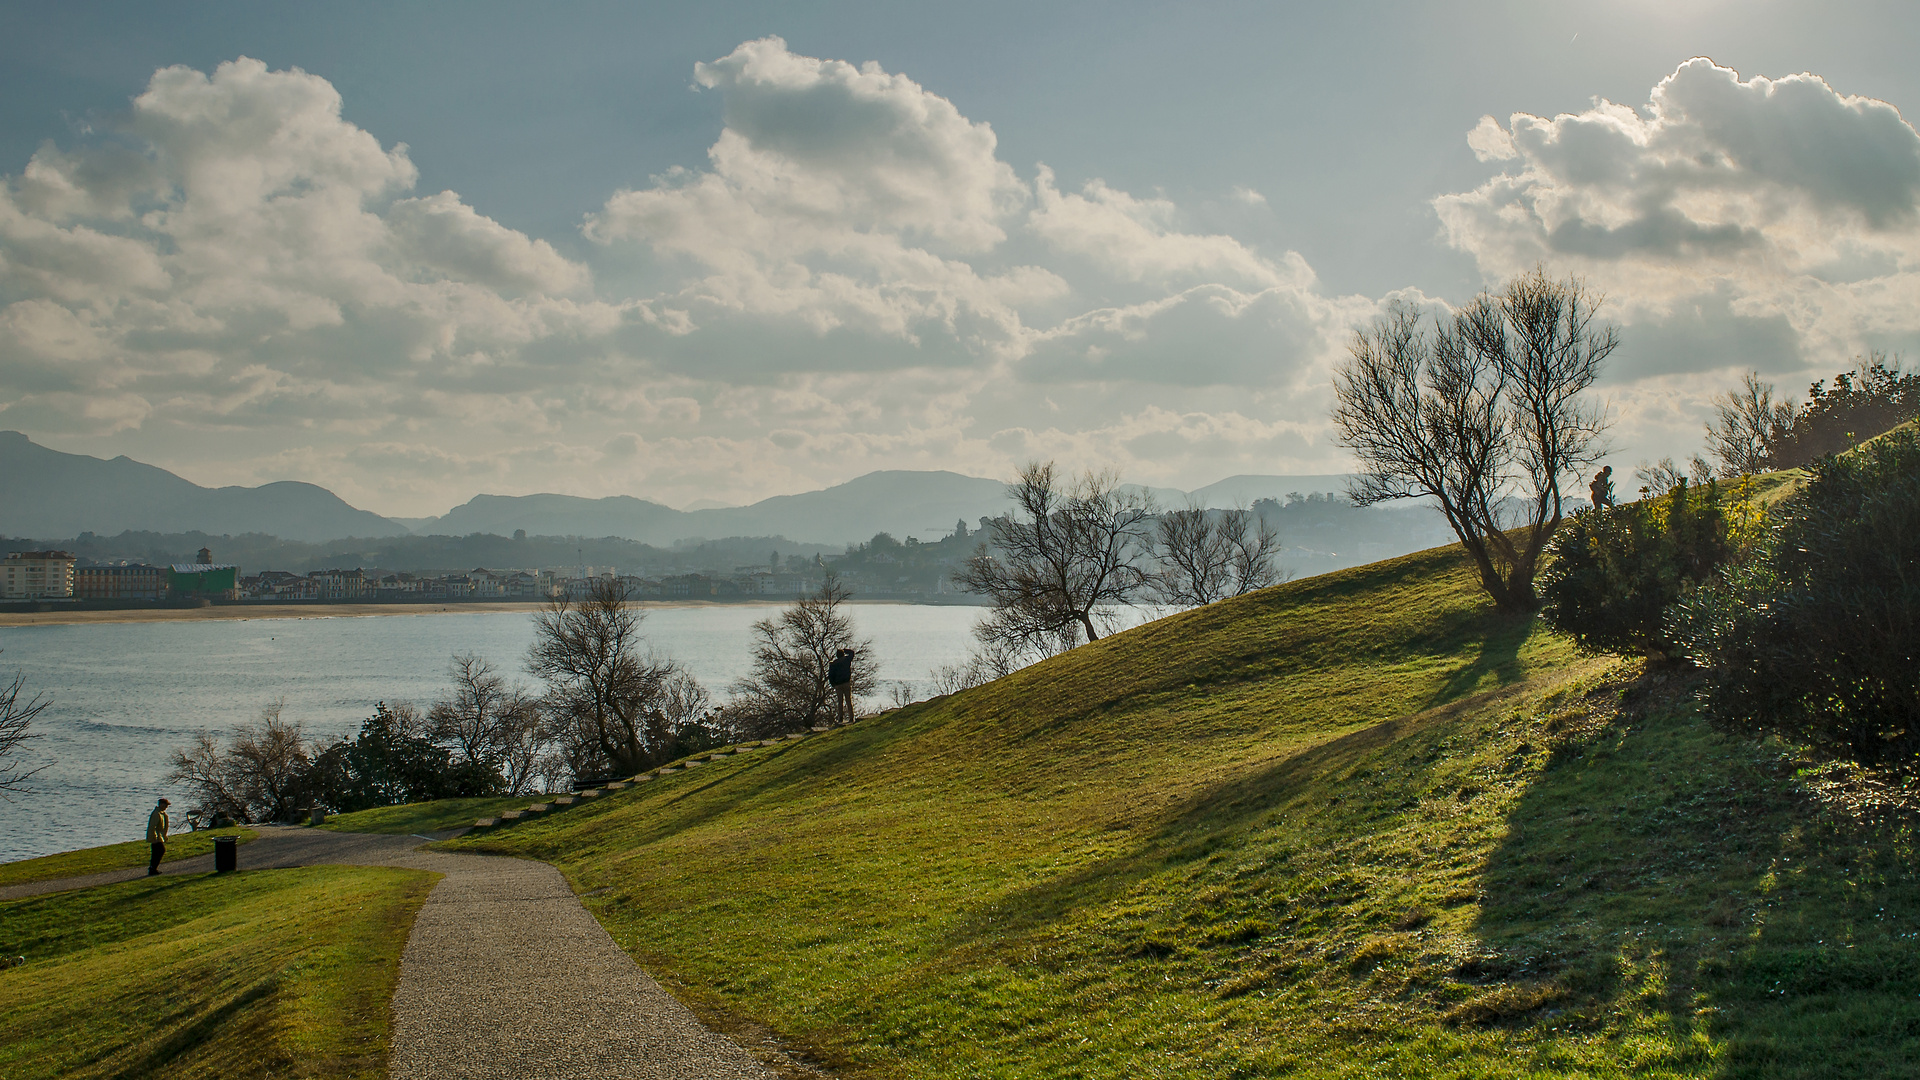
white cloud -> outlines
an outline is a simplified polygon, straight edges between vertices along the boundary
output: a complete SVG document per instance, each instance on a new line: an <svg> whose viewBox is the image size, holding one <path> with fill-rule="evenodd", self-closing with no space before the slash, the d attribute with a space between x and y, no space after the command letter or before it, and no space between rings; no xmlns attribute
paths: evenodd
<svg viewBox="0 0 1920 1080"><path fill-rule="evenodd" d="M1467 137L1468 144L1480 161L1498 160L1503 161L1518 157L1519 153L1510 134L1492 115L1483 115Z"/></svg>
<svg viewBox="0 0 1920 1080"><path fill-rule="evenodd" d="M745 43L721 60L697 66L696 82L724 94L725 128L709 152L711 172L675 170L648 188L617 193L587 222L587 236L610 245L631 241L697 268L698 277L660 301L660 306L689 313L692 326L706 327L741 317L793 324L818 339L839 330L871 339L860 352L883 352L896 364L926 363L926 355L899 348L951 340L963 357L1002 354L1019 339L1019 305L1061 294L1065 284L1044 269L1022 266L983 274L964 258L991 250L1005 239L1005 222L1028 198L1026 187L995 154L995 134L911 80L877 68L794 55L778 37ZM849 341L800 360L808 366L846 364Z"/></svg>
<svg viewBox="0 0 1920 1080"><path fill-rule="evenodd" d="M399 200L391 206L386 216L399 250L421 265L455 279L477 283L504 293L562 295L580 290L589 282L585 268L564 259L545 240L533 240L477 213L450 190L428 198Z"/></svg>
<svg viewBox="0 0 1920 1080"><path fill-rule="evenodd" d="M422 195L409 151L343 119L339 94L324 78L243 58L206 72L161 69L115 131L41 149L0 187L0 416L69 450L134 454L211 484L311 479L384 513L430 513L482 490L746 501L886 468L949 468L1004 475L1026 454L1047 451L1161 482L1266 470L1276 446L1290 463L1336 456L1311 433L1323 422L1325 375L1350 322L1373 310L1367 299L1328 297L1298 254L1261 254L1231 236L1188 231L1179 206L1089 180L1064 193L1044 167L1029 181L998 157L994 131L900 73L797 55L766 38L695 69L698 87L721 95L723 122L702 169L676 169L612 196L584 224L590 265L496 221L452 190ZM639 280L647 291L612 292L603 282Z"/></svg>
<svg viewBox="0 0 1920 1080"><path fill-rule="evenodd" d="M1513 163L1474 191L1444 195L1434 201L1449 242L1474 256L1489 279L1497 280L1537 264L1584 275L1615 302L1614 314L1634 323L1669 323L1703 304L1724 319L1785 320L1809 362L1831 367L1860 350L1920 335L1920 136L1891 104L1839 92L1814 74L1742 80L1736 72L1696 58L1656 85L1643 111L1599 100L1587 111L1548 118L1516 112L1505 127L1485 117L1467 139L1481 160ZM1725 353L1691 359L1693 369L1741 362Z"/></svg>
<svg viewBox="0 0 1920 1080"><path fill-rule="evenodd" d="M1089 181L1080 193L1059 193L1051 169L1041 166L1036 185L1038 204L1028 219L1028 227L1058 250L1093 259L1101 268L1127 281L1208 280L1265 288L1286 283L1298 287L1311 284L1311 275L1297 258L1283 269L1261 258L1229 236L1184 234L1174 228L1177 210L1168 199L1139 199L1111 188L1098 179Z"/></svg>
<svg viewBox="0 0 1920 1080"><path fill-rule="evenodd" d="M133 103L121 129L70 150L46 146L0 192L0 320L14 331L0 341L0 393L19 392L53 378L75 392L138 398L142 408L66 411L78 423L100 414L102 431L125 427L133 416L281 425L294 416L318 422L376 385L388 393L410 381L408 370L457 381L537 338L618 323L603 305L553 296L585 288L587 272L539 242L482 217L449 192L423 199L401 198L417 176L404 146L388 147L340 116L341 98L325 79L240 58L206 74L182 67L161 69Z"/></svg>

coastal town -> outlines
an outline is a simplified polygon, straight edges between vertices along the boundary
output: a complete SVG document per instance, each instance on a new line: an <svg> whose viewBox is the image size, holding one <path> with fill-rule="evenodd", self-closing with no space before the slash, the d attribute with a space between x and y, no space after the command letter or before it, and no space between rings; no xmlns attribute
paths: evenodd
<svg viewBox="0 0 1920 1080"><path fill-rule="evenodd" d="M699 572L663 572L653 567L627 568L587 565L562 567L474 568L463 572L434 574L361 567L328 567L300 573L274 569L248 573L238 564L217 561L211 548L200 548L193 562L153 564L121 560L100 563L58 549L10 551L0 558L0 605L65 605L96 608L254 604L521 602L585 596L594 583L614 578L638 601L743 601L790 598L815 591L831 572L870 598L967 603L947 579L966 551L959 543L902 543L883 533L833 559L771 556L766 563Z"/></svg>
<svg viewBox="0 0 1920 1080"><path fill-rule="evenodd" d="M238 565L215 562L210 549L200 549L197 562L157 566L140 564L80 565L73 554L56 550L12 552L0 560L0 601L213 602L330 602L535 600L584 595L592 581L614 577L626 584L635 599L675 600L790 596L815 589L825 570L814 567L798 570L740 566L730 577L692 573L649 578L596 568L476 569L460 574L431 575L352 568L330 568L299 574L274 569L246 575Z"/></svg>

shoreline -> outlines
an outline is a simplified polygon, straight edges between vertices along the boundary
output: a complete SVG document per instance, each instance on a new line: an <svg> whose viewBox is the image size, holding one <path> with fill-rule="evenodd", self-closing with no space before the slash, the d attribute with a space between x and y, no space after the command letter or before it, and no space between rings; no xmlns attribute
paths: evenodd
<svg viewBox="0 0 1920 1080"><path fill-rule="evenodd" d="M529 600L439 604L425 603L331 603L316 605L225 604L194 608L169 608L24 612L0 612L0 629L37 626L285 619L360 618L385 616L496 613L533 613L546 609L546 601ZM793 601L768 598L717 602L692 600L640 600L633 603L643 610L673 608L765 606L783 608ZM848 600L853 605L914 605L915 601L900 599ZM927 606L976 606L944 604Z"/></svg>

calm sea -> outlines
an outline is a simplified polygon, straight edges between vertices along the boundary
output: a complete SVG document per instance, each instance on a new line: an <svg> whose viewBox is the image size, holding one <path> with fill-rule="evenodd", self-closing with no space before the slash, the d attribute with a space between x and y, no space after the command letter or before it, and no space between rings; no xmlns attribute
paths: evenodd
<svg viewBox="0 0 1920 1080"><path fill-rule="evenodd" d="M0 628L0 675L25 674L28 692L42 692L53 702L34 724L41 737L28 744L28 763L53 762L33 780L34 793L0 801L0 862L140 837L155 798L184 796L164 784L168 754L202 729L223 731L255 717L275 699L285 699L284 717L301 720L311 736L352 735L379 700L428 704L446 691L448 662L455 652L475 652L517 678L532 635L529 613L502 612ZM908 682L924 697L930 669L965 657L981 608L869 604L851 608L858 633L874 641L881 679ZM683 662L720 700L727 685L748 671L751 623L779 611L778 604L650 608L644 627L655 649Z"/></svg>

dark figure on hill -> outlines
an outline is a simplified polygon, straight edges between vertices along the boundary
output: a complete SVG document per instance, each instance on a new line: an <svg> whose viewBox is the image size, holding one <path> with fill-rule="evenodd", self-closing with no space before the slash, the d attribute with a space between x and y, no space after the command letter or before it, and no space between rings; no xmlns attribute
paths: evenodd
<svg viewBox="0 0 1920 1080"><path fill-rule="evenodd" d="M1611 466L1604 466L1594 477L1590 486L1590 501L1595 508L1611 507L1615 505L1611 475Z"/></svg>
<svg viewBox="0 0 1920 1080"><path fill-rule="evenodd" d="M148 821L147 837L151 850L151 858L148 872L149 876L160 874L159 866L164 856L170 824L167 809L170 804L166 798L160 798Z"/></svg>
<svg viewBox="0 0 1920 1080"><path fill-rule="evenodd" d="M855 654L853 650L842 648L828 667L828 680L835 693L835 723L849 723L853 718L852 683L852 670Z"/></svg>

